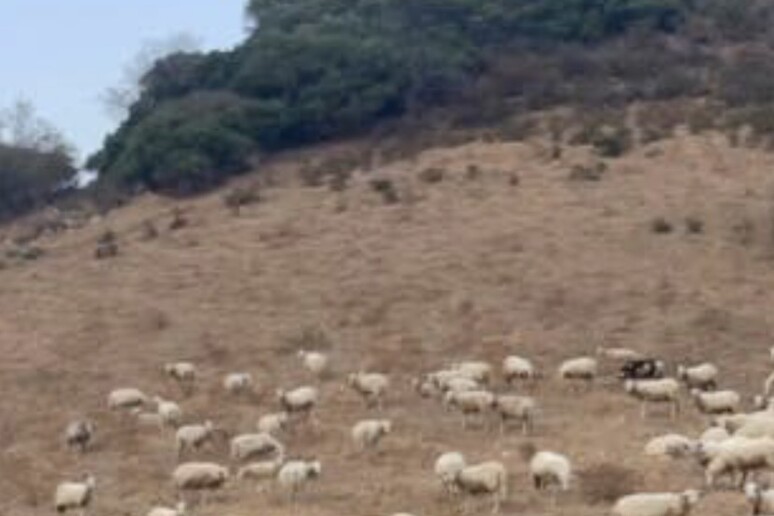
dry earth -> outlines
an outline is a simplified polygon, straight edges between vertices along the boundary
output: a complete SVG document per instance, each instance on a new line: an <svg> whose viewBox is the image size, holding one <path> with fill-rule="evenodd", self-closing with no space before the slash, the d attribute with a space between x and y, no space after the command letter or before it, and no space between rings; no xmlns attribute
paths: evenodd
<svg viewBox="0 0 774 516"><path fill-rule="evenodd" d="M384 515L406 510L421 515L453 514L457 508L442 500L431 472L435 455L450 448L464 451L471 460L503 459L511 473L511 492L504 514L587 516L605 514L609 503L592 503L588 493L599 488L586 471L607 463L633 471L633 490L676 490L701 485L701 472L690 464L645 458L641 450L648 437L674 430L696 436L705 423L688 402L675 424L662 411L641 422L637 405L612 381L603 381L589 393L574 393L556 381L553 371L561 359L592 351L601 343L633 347L675 362L710 359L721 365L723 385L743 391L747 404L768 373L774 298L772 155L728 146L721 138L682 136L637 150L611 163L601 182L569 181L570 166L592 160L583 149L570 149L554 161L539 142L524 144L474 144L425 152L415 161L393 164L375 172L393 178L404 201L386 207L362 176L343 192L283 184L264 191L265 199L234 218L223 206L220 193L182 204L191 225L172 233L165 228L173 201L146 197L110 214L104 222L43 239L44 258L0 271L0 510L4 516L50 514L55 484L90 470L99 478L92 514L144 514L152 503L174 501L168 475L175 464L172 435L139 428L105 408L106 393L114 387L130 385L178 399L182 396L159 372L164 361L185 359L197 362L203 374L197 393L182 402L189 421L215 420L233 432L252 430L259 415L274 409L273 389L309 382L293 354L305 332L325 331L335 366L335 376L324 383L319 431L300 429L286 440L293 455L321 459L324 475L294 509L275 493L257 493L252 487L233 485L196 514ZM546 374L535 392L543 408L532 442L570 456L579 472L573 489L554 506L531 490L517 447L524 442L516 429L501 439L493 429L461 429L459 418L410 391L410 377L460 358L481 358L498 363L508 352L532 357ZM341 389L343 375L359 367L390 372L395 386L385 411L396 423L380 452L365 457L355 452L348 433L354 421L371 415L351 392ZM101 430L95 450L81 457L64 449L61 433L69 419L81 416L94 417ZM727 516L749 510L739 492L712 492L694 512L700 516ZM223 373L250 370L260 382L259 395L249 400L227 399L220 384ZM95 237L108 226L118 233L121 256L108 260L93 260ZM442 183L419 182L416 172L432 165L448 171ZM163 231L157 240L140 241L140 222L152 217ZM673 233L653 233L650 222L658 216L674 223ZM686 216L704 221L701 234L686 233ZM224 446L200 455L225 461ZM466 167L476 163L481 177L466 178ZM292 159L271 165L278 169L293 168ZM492 338L517 330L519 339ZM518 174L519 185L508 184L512 173Z"/></svg>

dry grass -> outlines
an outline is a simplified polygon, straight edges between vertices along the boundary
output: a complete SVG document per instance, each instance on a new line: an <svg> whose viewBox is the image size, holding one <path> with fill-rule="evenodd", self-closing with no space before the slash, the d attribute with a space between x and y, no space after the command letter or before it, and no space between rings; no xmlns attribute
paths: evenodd
<svg viewBox="0 0 774 516"><path fill-rule="evenodd" d="M750 218L761 228L771 213L770 176L774 157L748 149L730 147L713 137L680 136L646 149L636 149L617 159L593 189L565 179L572 164L593 159L588 149L565 147L557 160L546 154L544 142L473 144L424 152L409 162L398 162L376 171L400 192L415 191L414 201L385 204L369 183L370 175L354 175L341 193L280 183L262 191L263 199L236 218L223 209L221 193L184 203L145 197L83 228L39 237L40 259L0 269L0 389L0 512L5 516L48 515L55 483L89 470L100 478L93 514L143 514L151 504L174 499L167 477L175 464L171 435L136 429L104 408L107 391L130 384L181 401L190 422L212 418L233 432L252 431L259 415L274 410L273 389L312 382L290 348L310 343L329 349L337 375L323 383L319 429L300 429L285 439L293 455L321 458L324 476L295 510L274 493L256 493L252 487L232 485L199 515L279 515L390 514L401 510L427 515L451 514L455 508L440 498L431 470L437 453L456 448L473 460L501 459L508 465L514 483L504 513L597 516L606 506L590 503L582 481L555 506L530 488L517 430L500 439L494 426L462 431L459 418L411 391L410 377L460 358L483 358L497 363L510 351L531 357L546 373L534 391L543 408L531 442L571 456L579 473L604 463L636 472L638 490L680 489L701 484L701 475L688 464L657 461L640 453L647 438L672 430L695 436L706 424L689 404L676 424L660 411L641 424L637 404L608 382L576 395L555 381L552 369L565 357L592 352L600 342L612 342L676 360L712 359L721 365L723 385L751 395L770 371L765 359L771 336L774 279L767 231L752 232L741 246L735 225ZM342 374L361 367L391 373L394 387L384 412L396 422L381 451L368 457L356 453L348 437L352 423L370 415L355 395L341 388ZM83 415L95 418L101 431L96 450L80 458L64 450L60 433L71 418ZM203 371L200 384L188 399L160 373L160 365L169 360L194 360ZM227 399L220 384L225 372L251 371L259 387L256 399ZM747 510L739 493L712 493L696 513L705 516L726 516ZM653 235L647 222L659 216L675 221L695 216L705 223L701 234ZM94 241L109 225L122 242L120 260L92 260ZM594 499L608 500L623 490L605 473L591 483L604 487ZM150 241L135 237L144 220L156 220L162 230ZM417 173L433 166L444 170L444 180L428 186ZM289 158L263 166L277 177L299 165ZM509 334L519 329L519 345L485 336ZM469 163L487 171L474 181L467 180ZM223 443L201 456L223 461ZM519 188L506 187L511 174L518 174ZM170 232L168 222L184 218L187 222Z"/></svg>

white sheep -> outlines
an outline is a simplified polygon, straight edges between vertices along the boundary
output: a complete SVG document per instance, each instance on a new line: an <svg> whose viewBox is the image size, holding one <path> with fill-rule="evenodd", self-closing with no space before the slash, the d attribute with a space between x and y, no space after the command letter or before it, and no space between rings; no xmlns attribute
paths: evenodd
<svg viewBox="0 0 774 516"><path fill-rule="evenodd" d="M458 379L463 378L469 381L474 381L460 371L444 369L427 374L427 378L439 391L444 392L449 391L449 382Z"/></svg>
<svg viewBox="0 0 774 516"><path fill-rule="evenodd" d="M298 350L298 356L302 361L305 368L318 378L320 378L327 372L329 360L327 355L314 351Z"/></svg>
<svg viewBox="0 0 774 516"><path fill-rule="evenodd" d="M505 395L499 395L494 398L492 405L493 410L500 416L500 434L503 435L507 421L514 420L521 423L522 434L525 435L530 432L534 425L534 421L537 410L537 404L534 398L527 396Z"/></svg>
<svg viewBox="0 0 774 516"><path fill-rule="evenodd" d="M280 469L277 475L277 481L282 488L287 489L290 493L291 500L295 500L298 492L305 484L312 480L320 477L321 473L321 463L318 461L311 461L293 460L285 463Z"/></svg>
<svg viewBox="0 0 774 516"><path fill-rule="evenodd" d="M255 433L238 435L231 440L230 447L231 458L236 461L242 461L259 456L273 453L278 457L284 457L284 446L275 438L267 433Z"/></svg>
<svg viewBox="0 0 774 516"><path fill-rule="evenodd" d="M492 373L492 366L488 363L484 361L464 361L458 363L452 364L451 369L464 376L481 384L486 384L490 381Z"/></svg>
<svg viewBox="0 0 774 516"><path fill-rule="evenodd" d="M675 458L687 455L695 448L697 442L683 435L671 433L659 436L652 439L645 445L644 454L652 456L662 456Z"/></svg>
<svg viewBox="0 0 774 516"><path fill-rule="evenodd" d="M761 420L767 420L774 419L774 413L767 411L757 411L757 412L726 415L719 416L713 419L712 424L726 429L729 433L734 434L741 428L751 422Z"/></svg>
<svg viewBox="0 0 774 516"><path fill-rule="evenodd" d="M289 422L289 417L288 412L280 412L267 414L259 418L257 425L257 429L261 432L272 434L278 434L286 428Z"/></svg>
<svg viewBox="0 0 774 516"><path fill-rule="evenodd" d="M703 390L714 389L717 385L718 368L712 363L706 362L695 366L689 367L680 364L677 368L677 378L684 381L689 388L698 388Z"/></svg>
<svg viewBox="0 0 774 516"><path fill-rule="evenodd" d="M538 451L531 459L529 465L530 476L533 482L534 487L539 490L546 489L554 486L563 492L569 490L572 473L572 468L570 460L563 455L549 451Z"/></svg>
<svg viewBox="0 0 774 516"><path fill-rule="evenodd" d="M205 444L212 441L215 430L214 424L210 421L207 421L203 424L199 424L185 425L178 428L176 432L176 446L178 458L181 458L184 453L188 449L199 449Z"/></svg>
<svg viewBox="0 0 774 516"><path fill-rule="evenodd" d="M383 404L383 400L389 387L389 379L385 374L379 373L357 372L349 375L347 381L348 385L364 398L368 406L377 406L380 410Z"/></svg>
<svg viewBox="0 0 774 516"><path fill-rule="evenodd" d="M143 411L141 407L136 407L131 410L131 414L134 416L138 424L142 427L159 429L159 431L163 431L164 427L164 422L162 416L156 412Z"/></svg>
<svg viewBox="0 0 774 516"><path fill-rule="evenodd" d="M702 433L699 437L698 441L702 443L717 443L722 442L726 440L731 437L730 433L726 429L722 427L710 427Z"/></svg>
<svg viewBox="0 0 774 516"><path fill-rule="evenodd" d="M289 391L285 391L279 388L276 392L276 396L281 406L289 415L298 414L311 417L312 412L319 402L319 392L316 387L306 386L302 386Z"/></svg>
<svg viewBox="0 0 774 516"><path fill-rule="evenodd" d="M734 432L734 436L751 438L768 437L774 438L774 417L754 417L749 419L739 429Z"/></svg>
<svg viewBox="0 0 774 516"><path fill-rule="evenodd" d="M430 398L435 397L442 393L442 391L436 384L429 375L425 375L424 377L414 378L411 383L415 391L423 398Z"/></svg>
<svg viewBox="0 0 774 516"><path fill-rule="evenodd" d="M180 501L175 508L171 508L158 506L154 507L148 512L146 516L184 516L186 512L187 507L184 501Z"/></svg>
<svg viewBox="0 0 774 516"><path fill-rule="evenodd" d="M157 406L157 411L164 425L177 428L181 424L183 415L181 407L175 402L163 399L157 396L153 399Z"/></svg>
<svg viewBox="0 0 774 516"><path fill-rule="evenodd" d="M119 388L110 392L108 398L108 406L111 410L122 409L129 409L143 406L148 400L147 396L141 391L135 388Z"/></svg>
<svg viewBox="0 0 774 516"><path fill-rule="evenodd" d="M747 482L744 487L745 496L752 506L752 515L774 515L774 490L770 489L765 489L761 486L753 482Z"/></svg>
<svg viewBox="0 0 774 516"><path fill-rule="evenodd" d="M774 412L774 398L761 395L755 395L753 399L753 407L757 410L762 410Z"/></svg>
<svg viewBox="0 0 774 516"><path fill-rule="evenodd" d="M84 453L93 439L96 432L96 426L94 422L83 420L72 421L66 428L65 433L65 444L70 448L78 448L80 452Z"/></svg>
<svg viewBox="0 0 774 516"><path fill-rule="evenodd" d="M189 462L177 466L172 474L172 478L173 484L181 495L185 491L208 491L222 488L229 477L229 472L227 468L216 463L206 462Z"/></svg>
<svg viewBox="0 0 774 516"><path fill-rule="evenodd" d="M714 486L718 477L725 474L733 476L737 473L741 473L741 486L746 480L749 472L757 469L774 467L774 439L766 438L749 439L742 437L736 437L715 445L716 450L710 455L710 459L705 469L706 484L710 487Z"/></svg>
<svg viewBox="0 0 774 516"><path fill-rule="evenodd" d="M696 490L687 490L680 493L641 493L624 496L617 501L612 509L611 516L687 516L699 501L701 496L700 492Z"/></svg>
<svg viewBox="0 0 774 516"><path fill-rule="evenodd" d="M566 380L582 380L590 384L596 378L598 369L598 363L596 359L589 357L580 357L567 360L561 363L558 372L560 378Z"/></svg>
<svg viewBox="0 0 774 516"><path fill-rule="evenodd" d="M774 372L771 372L767 377L764 383L764 396L768 397L774 394L772 391L774 387Z"/></svg>
<svg viewBox="0 0 774 516"><path fill-rule="evenodd" d="M467 466L466 460L463 454L459 452L446 452L439 456L435 462L434 467L434 472L440 481L442 486L446 491L451 493L456 491L456 487L454 480L457 472Z"/></svg>
<svg viewBox="0 0 774 516"><path fill-rule="evenodd" d="M738 411L741 403L741 397L737 392L730 390L714 391L706 392L695 388L690 391L698 408L702 413L709 414L715 414L734 413Z"/></svg>
<svg viewBox="0 0 774 516"><path fill-rule="evenodd" d="M354 425L351 431L352 438L357 448L363 450L376 447L383 437L390 433L392 429L392 421L385 419L380 420L364 420L360 421Z"/></svg>
<svg viewBox="0 0 774 516"><path fill-rule="evenodd" d="M81 515L84 515L88 506L91 502L96 485L96 478L92 475L86 475L82 482L64 482L59 484L56 489L54 502L56 511L62 513L72 510L78 509Z"/></svg>
<svg viewBox="0 0 774 516"><path fill-rule="evenodd" d="M679 411L679 397L680 385L674 378L663 378L662 379L646 380L627 380L625 383L625 389L627 393L637 398L641 401L641 417L646 417L647 403L669 403L671 410L671 417L674 419Z"/></svg>
<svg viewBox="0 0 774 516"><path fill-rule="evenodd" d="M537 376L537 372L532 362L525 358L513 355L505 358L502 365L502 373L505 380L509 385L516 380L534 380Z"/></svg>
<svg viewBox="0 0 774 516"><path fill-rule="evenodd" d="M234 395L244 393L253 387L253 378L250 373L238 372L236 373L231 373L226 375L223 381L224 388L229 393Z"/></svg>
<svg viewBox="0 0 774 516"><path fill-rule="evenodd" d="M596 350L597 356L611 360L618 361L636 360L641 359L645 356L639 352L628 348L618 347L610 347L598 346Z"/></svg>
<svg viewBox="0 0 774 516"><path fill-rule="evenodd" d="M447 392L443 402L447 408L457 408L463 415L463 428L467 428L469 416L478 414L483 417L487 411L491 409L495 400L495 395L489 391L481 390L465 391L460 392L452 391Z"/></svg>
<svg viewBox="0 0 774 516"><path fill-rule="evenodd" d="M237 478L241 480L252 480L261 481L275 478L277 475L284 462L284 458L275 458L277 459L266 461L252 462L240 467L237 473Z"/></svg>
<svg viewBox="0 0 774 516"><path fill-rule="evenodd" d="M501 463L497 461L490 461L479 464L467 466L457 471L454 475L454 486L462 493L470 495L491 495L493 502L492 514L499 513L501 503L507 498L508 492L508 475L505 466Z"/></svg>
<svg viewBox="0 0 774 516"><path fill-rule="evenodd" d="M445 382L445 387L444 392L458 392L478 390L482 389L481 385L475 380L465 377L458 377L456 378L452 378Z"/></svg>
<svg viewBox="0 0 774 516"><path fill-rule="evenodd" d="M191 362L175 362L173 363L168 363L164 365L164 372L171 378L181 383L190 383L196 380L197 372L196 367Z"/></svg>

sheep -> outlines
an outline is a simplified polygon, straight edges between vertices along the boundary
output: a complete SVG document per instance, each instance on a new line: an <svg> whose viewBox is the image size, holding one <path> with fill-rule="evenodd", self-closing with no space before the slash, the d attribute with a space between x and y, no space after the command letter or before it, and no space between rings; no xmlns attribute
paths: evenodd
<svg viewBox="0 0 774 516"><path fill-rule="evenodd" d="M119 388L110 392L108 398L108 406L110 410L123 409L128 409L140 407L146 404L148 399L146 395L136 388Z"/></svg>
<svg viewBox="0 0 774 516"><path fill-rule="evenodd" d="M734 414L719 416L712 420L712 424L726 429L729 433L733 434L749 423L753 421L774 419L774 413L767 411L758 411L758 412Z"/></svg>
<svg viewBox="0 0 774 516"><path fill-rule="evenodd" d="M474 391L464 391L460 392L452 391L447 392L444 401L447 408L453 407L459 409L463 415L463 428L467 428L468 424L468 417L473 414L478 414L482 415L493 406L495 399L495 395L488 391L480 390Z"/></svg>
<svg viewBox="0 0 774 516"><path fill-rule="evenodd" d="M699 501L702 494L696 490L687 490L680 493L641 493L628 495L618 499L611 511L611 516L687 516Z"/></svg>
<svg viewBox="0 0 774 516"><path fill-rule="evenodd" d="M646 406L648 402L655 403L669 403L671 406L671 416L673 420L679 411L679 398L678 400L680 385L676 380L671 378L665 378L653 380L627 380L625 383L625 389L627 393L641 400L641 416L643 419L646 415Z"/></svg>
<svg viewBox="0 0 774 516"><path fill-rule="evenodd" d="M729 390L706 392L695 388L690 391L698 408L702 413L709 414L735 413L739 408L741 401L741 397L737 392Z"/></svg>
<svg viewBox="0 0 774 516"><path fill-rule="evenodd" d="M282 458L278 458L268 461L252 462L240 467L237 473L237 478L241 480L265 480L275 478L285 460Z"/></svg>
<svg viewBox="0 0 774 516"><path fill-rule="evenodd" d="M745 484L744 489L745 496L752 506L752 515L774 515L774 490L770 489L765 489L761 486L753 482L749 482Z"/></svg>
<svg viewBox="0 0 774 516"><path fill-rule="evenodd" d="M245 392L252 388L253 384L253 379L251 373L231 373L226 375L223 381L224 388L229 393L235 395Z"/></svg>
<svg viewBox="0 0 774 516"><path fill-rule="evenodd" d="M598 346L596 350L596 354L598 357L605 358L616 361L623 361L638 360L643 358L640 352L628 348L618 347L609 347Z"/></svg>
<svg viewBox="0 0 774 516"><path fill-rule="evenodd" d="M64 513L72 509L79 509L82 516L86 513L86 509L91 502L96 485L96 478L92 475L86 475L82 482L63 482L58 485L55 492L55 508L58 513Z"/></svg>
<svg viewBox="0 0 774 516"><path fill-rule="evenodd" d="M743 486L750 471L757 469L774 467L774 439L768 438L762 438L750 439L742 437L735 437L715 446L715 451L710 455L710 459L705 469L705 479L708 487L714 486L717 478L723 474L730 474L741 473L741 485Z"/></svg>
<svg viewBox="0 0 774 516"><path fill-rule="evenodd" d="M691 452L696 447L696 441L682 435L676 434L666 434L652 439L646 444L644 451L645 455L658 456L663 456L675 458L684 456Z"/></svg>
<svg viewBox="0 0 774 516"><path fill-rule="evenodd" d="M257 423L257 428L260 432L264 432L270 434L278 434L287 427L289 421L289 417L288 413L283 411L284 412L273 413L262 416Z"/></svg>
<svg viewBox="0 0 774 516"><path fill-rule="evenodd" d="M560 366L558 372L560 378L566 380L582 380L590 384L597 376L598 365L597 360L589 357L580 357L578 358L570 359L563 362Z"/></svg>
<svg viewBox="0 0 774 516"><path fill-rule="evenodd" d="M322 468L320 461L311 461L293 460L286 463L281 467L277 475L277 481L282 488L289 490L291 500L295 501L298 492L302 486L312 480L320 477Z"/></svg>
<svg viewBox="0 0 774 516"><path fill-rule="evenodd" d="M525 435L530 432L534 425L534 420L537 408L537 404L534 398L526 396L504 395L499 395L494 398L492 407L500 417L500 435L504 433L505 427L508 420L515 420L520 421L521 425L522 434Z"/></svg>
<svg viewBox="0 0 774 516"><path fill-rule="evenodd" d="M96 431L96 426L94 422L83 420L72 421L66 428L65 433L65 443L68 448L78 448L81 453L84 453L93 439Z"/></svg>
<svg viewBox="0 0 774 516"><path fill-rule="evenodd" d="M329 361L327 355L322 353L313 351L299 350L298 353L298 357L302 360L304 367L316 377L321 378L327 371Z"/></svg>
<svg viewBox="0 0 774 516"><path fill-rule="evenodd" d="M276 396L284 411L290 415L299 414L311 417L312 412L318 403L319 399L319 391L314 387L306 386L302 386L289 391L285 391L279 388L276 392Z"/></svg>
<svg viewBox="0 0 774 516"><path fill-rule="evenodd" d="M177 428L181 423L183 414L182 410L178 404L172 401L165 400L157 396L153 399L157 406L157 411L164 425Z"/></svg>
<svg viewBox="0 0 774 516"><path fill-rule="evenodd" d="M275 438L267 433L258 433L254 434L244 434L236 436L231 440L230 447L230 453L232 458L236 461L243 461L259 455L265 455L271 453L275 453L277 457L284 457L284 446Z"/></svg>
<svg viewBox="0 0 774 516"><path fill-rule="evenodd" d="M216 463L206 462L189 462L178 465L174 470L172 474L172 478L173 484L181 496L184 491L198 491L203 492L222 488L229 477L229 472L227 468Z"/></svg>
<svg viewBox="0 0 774 516"><path fill-rule="evenodd" d="M173 363L168 363L164 365L164 372L171 378L181 383L189 383L194 381L197 375L196 367L191 362L175 362Z"/></svg>
<svg viewBox="0 0 774 516"><path fill-rule="evenodd" d="M689 388L698 388L704 390L708 390L715 389L717 385L718 368L714 364L708 363L703 363L697 366L689 367L680 364L677 368L677 378L684 381Z"/></svg>
<svg viewBox="0 0 774 516"><path fill-rule="evenodd" d="M492 372L492 367L489 363L482 361L463 361L452 365L450 370L455 371L463 376L482 384L487 384L491 378Z"/></svg>
<svg viewBox="0 0 774 516"><path fill-rule="evenodd" d="M620 371L619 378L624 379L659 379L664 377L665 365L663 361L654 359L638 359L636 360L628 360L621 366Z"/></svg>
<svg viewBox="0 0 774 516"><path fill-rule="evenodd" d="M148 512L146 516L184 516L187 508L185 502L180 501L174 509L166 507L159 507L161 506L154 507Z"/></svg>
<svg viewBox="0 0 774 516"><path fill-rule="evenodd" d="M569 459L563 455L549 451L539 451L531 459L529 463L529 472L534 486L538 491L555 485L560 491L566 491L569 489L572 472L572 467Z"/></svg>
<svg viewBox="0 0 774 516"><path fill-rule="evenodd" d="M426 378L442 392L446 392L449 388L448 383L456 379L465 378L466 380L473 381L462 372L457 370L450 370L444 369L428 374Z"/></svg>
<svg viewBox="0 0 774 516"><path fill-rule="evenodd" d="M508 356L503 360L502 369L503 376L505 380L509 385L518 379L527 379L534 380L537 376L537 372L532 362L525 358L511 355L513 356Z"/></svg>
<svg viewBox="0 0 774 516"><path fill-rule="evenodd" d="M774 417L756 417L750 419L735 432L733 436L750 438L769 437L774 438Z"/></svg>
<svg viewBox="0 0 774 516"><path fill-rule="evenodd" d="M143 411L140 407L136 407L130 412L135 418L138 424L143 427L150 427L158 429L159 431L163 431L164 427L164 422L162 416L156 412L151 412Z"/></svg>
<svg viewBox="0 0 774 516"><path fill-rule="evenodd" d="M764 383L764 395L767 397L772 395L773 394L772 389L774 386L774 372L773 372L769 374Z"/></svg>
<svg viewBox="0 0 774 516"><path fill-rule="evenodd" d="M383 399L389 387L389 380L386 375L379 373L356 372L358 373L353 373L348 376L347 384L363 397L369 407L376 405L381 411L383 403Z"/></svg>
<svg viewBox="0 0 774 516"><path fill-rule="evenodd" d="M456 492L456 487L454 481L456 473L467 465L464 455L458 452L446 452L439 456L435 462L434 467L434 472L441 482L442 488L451 493Z"/></svg>
<svg viewBox="0 0 774 516"><path fill-rule="evenodd" d="M381 420L364 420L360 421L354 425L351 431L352 438L358 449L363 450L376 447L383 437L390 433L392 429L392 421L385 419Z"/></svg>
<svg viewBox="0 0 774 516"><path fill-rule="evenodd" d="M453 478L455 487L462 493L470 495L482 495L487 494L492 496L493 502L492 514L498 514L499 512L501 503L507 498L508 480L507 470L503 464L497 461L489 461L475 465L467 466L456 471Z"/></svg>
<svg viewBox="0 0 774 516"><path fill-rule="evenodd" d="M470 378L462 377L448 379L446 383L444 392L462 392L467 391L480 390L481 388L480 384L476 381Z"/></svg>
<svg viewBox="0 0 774 516"><path fill-rule="evenodd" d="M212 441L215 430L214 424L210 421L207 421L203 424L186 425L178 428L176 434L176 446L178 458L181 458L186 449L199 449L205 444Z"/></svg>
<svg viewBox="0 0 774 516"><path fill-rule="evenodd" d="M774 412L774 398L761 395L756 395L753 399L753 406L756 410L763 411L769 411Z"/></svg>
<svg viewBox="0 0 774 516"><path fill-rule="evenodd" d="M702 443L719 443L724 441L730 438L730 434L725 428L721 427L710 427L702 433L699 437L698 441Z"/></svg>
<svg viewBox="0 0 774 516"><path fill-rule="evenodd" d="M423 398L432 398L442 393L442 391L436 384L429 375L423 377L412 379L412 385L415 391Z"/></svg>

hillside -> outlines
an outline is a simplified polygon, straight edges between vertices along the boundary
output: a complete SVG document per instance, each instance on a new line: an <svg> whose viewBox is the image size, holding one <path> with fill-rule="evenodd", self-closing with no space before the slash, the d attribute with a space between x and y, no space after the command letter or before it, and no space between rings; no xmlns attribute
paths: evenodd
<svg viewBox="0 0 774 516"><path fill-rule="evenodd" d="M455 507L440 500L431 465L439 451L458 448L473 460L502 459L512 472L512 491L503 514L599 515L608 506L589 503L595 481L584 473L601 464L615 464L635 473L635 490L681 489L702 484L701 471L691 464L650 459L640 453L647 437L674 430L697 436L704 422L687 400L676 424L660 411L641 423L638 404L607 379L586 393L573 394L552 377L561 359L593 351L600 344L626 345L676 362L709 359L721 365L723 384L752 396L767 373L774 298L772 154L730 145L721 137L679 135L612 160L599 181L570 180L572 166L596 161L588 149L573 147L554 160L546 142L482 143L426 150L413 160L392 163L368 173L392 179L401 201L386 206L361 172L344 191L304 187L289 179L302 161L282 154L265 164L258 176L280 178L236 218L223 206L222 191L184 202L146 195L90 225L36 241L46 253L38 260L0 270L0 451L0 513L6 516L49 515L55 483L89 470L99 478L92 514L145 514L149 505L174 498L167 478L175 463L172 435L139 428L104 407L109 389L129 385L179 399L179 393L160 373L165 360L194 360L204 373L197 393L182 402L189 421L212 419L234 432L252 430L259 415L275 409L273 390L310 381L296 361L295 350L323 331L336 375L324 384L318 431L300 429L286 440L292 454L320 458L324 475L294 510L273 492L259 493L247 485L232 485L197 515L384 514L407 510L420 515L452 514ZM524 441L515 429L500 439L493 430L460 428L458 416L411 392L410 378L460 358L483 358L497 364L509 352L533 358L546 374L534 393L543 408L532 442L570 455L580 473L574 488L552 508L547 497L533 493L517 450ZM379 453L364 458L353 451L349 433L352 423L368 414L353 393L342 389L343 375L360 367L390 372L394 386L385 412L396 424ZM61 433L70 419L86 415L99 422L97 449L81 458L63 448ZM256 400L229 400L222 391L221 375L234 370L252 371L261 387ZM749 510L740 494L722 491L710 494L695 514L725 516ZM95 240L108 227L117 233L120 255L107 261L93 259ZM181 207L190 224L176 231L167 230L171 208ZM155 240L141 241L140 224L150 217L162 233ZM445 170L442 182L421 182L418 173L430 166ZM661 217L673 224L672 233L654 232L653 220ZM689 235L684 222L689 216L703 223L703 230ZM202 455L221 460L225 447ZM497 338L517 331L518 339Z"/></svg>

